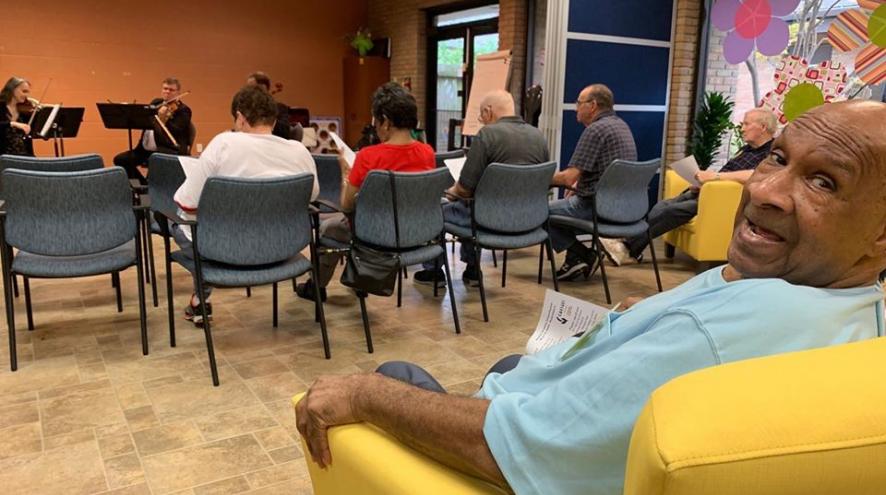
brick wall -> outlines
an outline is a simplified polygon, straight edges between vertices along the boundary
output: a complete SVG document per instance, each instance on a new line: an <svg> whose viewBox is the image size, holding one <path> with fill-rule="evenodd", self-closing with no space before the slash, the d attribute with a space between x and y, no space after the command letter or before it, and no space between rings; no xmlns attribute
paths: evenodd
<svg viewBox="0 0 886 495"><path fill-rule="evenodd" d="M664 157L666 163L682 158L686 155L691 133L697 71L696 62L698 47L702 5L702 0L677 0L676 25L673 46L673 59L668 118L667 138Z"/></svg>
<svg viewBox="0 0 886 495"><path fill-rule="evenodd" d="M374 37L387 37L391 39L392 52L391 63L391 78L399 82L407 77L411 79L412 89L418 104L420 121L424 124L427 86L426 69L427 50L426 37L427 17L425 9L461 2L454 0L369 0L368 9L368 25ZM522 92L526 60L525 47L526 0L500 0L499 32L499 48L513 50L511 92L519 96Z"/></svg>

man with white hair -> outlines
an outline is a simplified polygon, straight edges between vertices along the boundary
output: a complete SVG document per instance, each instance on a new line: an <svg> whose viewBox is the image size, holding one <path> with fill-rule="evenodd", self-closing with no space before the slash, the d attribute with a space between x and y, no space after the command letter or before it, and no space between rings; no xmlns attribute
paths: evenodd
<svg viewBox="0 0 886 495"><path fill-rule="evenodd" d="M754 108L746 113L741 124L743 138L746 144L740 149L737 155L730 160L718 171L698 171L696 178L700 185L710 181L728 180L744 184L750 177L757 166L769 155L777 125L776 117L771 111L761 108ZM650 211L648 217L651 237L654 238L689 222L698 212L699 188L693 187L675 197L658 202ZM639 262L648 243L648 239L645 234L623 240L613 239L600 239L609 258L618 266L632 259Z"/></svg>
<svg viewBox="0 0 886 495"><path fill-rule="evenodd" d="M479 120L484 126L472 140L465 163L457 182L446 192L451 196L459 198L471 198L487 166L492 163L501 163L517 165L527 165L543 163L549 161L549 151L547 143L542 133L515 114L515 104L511 94L503 90L495 90L486 94L481 101ZM467 285L478 285L479 273L474 247L468 239L461 239L461 260L467 264L462 279ZM470 208L465 202L456 200L445 205L443 210L445 221L470 228ZM442 283L446 280L444 272L439 267L443 260L442 256L439 260L423 263L423 270L416 273L413 279L418 283L425 284Z"/></svg>

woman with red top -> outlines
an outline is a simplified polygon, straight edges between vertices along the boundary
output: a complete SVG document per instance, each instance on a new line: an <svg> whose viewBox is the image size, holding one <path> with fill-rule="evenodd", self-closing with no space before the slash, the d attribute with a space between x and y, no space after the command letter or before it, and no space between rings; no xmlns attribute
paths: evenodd
<svg viewBox="0 0 886 495"><path fill-rule="evenodd" d="M372 100L372 123L382 144L363 147L357 154L352 168L340 154L339 163L343 179L341 198L341 210L348 213L354 209L356 196L368 173L373 170L390 170L400 172L419 172L435 169L434 151L430 146L413 139L412 134L418 123L416 101L408 91L397 83L387 83L377 89ZM350 242L350 224L345 214L337 214L321 222L320 231L322 236L342 242ZM320 287L321 298L325 300L326 296L325 288L331 279L342 254L334 253L321 256L318 276ZM298 285L297 292L300 297L314 300L313 281L309 279L306 283Z"/></svg>

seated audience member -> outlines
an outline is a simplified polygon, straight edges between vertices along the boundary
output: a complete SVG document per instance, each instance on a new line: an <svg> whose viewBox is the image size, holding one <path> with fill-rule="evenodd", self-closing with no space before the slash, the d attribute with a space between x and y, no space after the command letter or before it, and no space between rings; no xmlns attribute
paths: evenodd
<svg viewBox="0 0 886 495"><path fill-rule="evenodd" d="M375 373L318 378L298 406L298 429L307 441L311 457L323 467L335 462L327 441L328 427L360 421L372 423L411 447L451 467L522 494L622 494L627 451L633 424L651 392L667 381L691 371L728 362L867 339L883 335L883 290L878 278L886 266L886 103L855 100L818 106L790 123L772 145L772 152L746 182L726 265L709 270L673 289L642 300L624 311L611 313L598 333L567 341L539 353L512 360L510 372L503 365L486 376L474 397L449 396L424 370L406 363L386 363ZM400 380L422 384L428 391Z"/></svg>
<svg viewBox="0 0 886 495"><path fill-rule="evenodd" d="M354 208L357 194L368 173L373 170L390 170L400 172L417 172L435 169L434 150L428 145L414 140L411 133L418 123L416 100L401 84L390 82L379 87L373 95L372 106L372 120L381 144L365 146L357 153L353 168L339 155L339 163L343 180L341 198L341 207L344 212L351 212ZM349 219L342 213L331 216L321 223L320 230L322 236L346 243L350 241L351 232ZM326 288L333 275L342 253L327 253L321 255L318 273L321 297L325 300ZM297 286L297 295L307 299L314 300L313 279Z"/></svg>
<svg viewBox="0 0 886 495"><path fill-rule="evenodd" d="M576 119L586 126L576 146L567 168L555 174L553 180L556 185L573 187L574 191L567 192L566 197L550 203L550 214L568 216L588 220L593 218L593 202L597 183L605 170L615 159L636 161L637 154L634 138L628 125L614 113L614 95L604 84L593 84L583 89L576 102ZM553 249L558 252L567 250L566 259L556 275L559 280L573 280L581 274L589 276L596 270L598 257L595 252L576 239L576 234L568 228L551 226L550 232Z"/></svg>
<svg viewBox="0 0 886 495"><path fill-rule="evenodd" d="M752 174L754 169L768 156L777 127L776 116L769 110L758 108L747 112L742 122L742 136L746 143L739 151L737 155L730 160L718 171L698 171L696 178L700 184L713 181L724 180L734 181L744 184ZM690 188L676 197L660 201L651 209L648 215L651 237L655 238L688 222L698 213L699 188ZM617 266L631 259L639 261L648 243L647 235L643 234L623 241L615 239L601 239L607 255Z"/></svg>
<svg viewBox="0 0 886 495"><path fill-rule="evenodd" d="M309 173L315 177L311 199L316 199L319 192L315 163L309 152L300 142L282 139L271 134L276 117L276 105L269 92L254 86L245 86L234 96L231 106L235 132L224 132L214 137L194 164L184 164L187 178L174 195L174 199L185 214L196 215L203 186L210 177L266 178L288 176ZM192 254L190 229L186 226L175 225L173 229L173 236L184 254ZM196 288L185 310L185 318L199 326L203 323ZM209 298L212 289L204 284L208 314L212 312Z"/></svg>
<svg viewBox="0 0 886 495"><path fill-rule="evenodd" d="M543 163L549 160L549 150L543 134L535 127L528 124L515 114L514 100L510 93L498 89L486 95L481 102L479 120L484 126L472 140L459 180L448 191L448 195L464 198L471 198L487 166L492 163L522 165ZM462 277L466 284L473 285L479 283L479 275L474 247L469 239L461 239L461 260L467 264ZM445 205L443 209L445 221L470 228L470 207L462 201L456 200ZM423 264L423 270L415 273L414 279L417 283L432 284L435 278L435 268L437 283L445 283L445 272L432 261ZM442 255L439 260L439 264L443 262Z"/></svg>
<svg viewBox="0 0 886 495"><path fill-rule="evenodd" d="M277 117L272 134L281 138L301 141L303 136L303 130L301 124L297 124L292 127L289 122L289 106L280 102L276 102L277 113ZM268 75L260 70L251 74L247 79L247 84L258 86L271 94L271 81Z"/></svg>

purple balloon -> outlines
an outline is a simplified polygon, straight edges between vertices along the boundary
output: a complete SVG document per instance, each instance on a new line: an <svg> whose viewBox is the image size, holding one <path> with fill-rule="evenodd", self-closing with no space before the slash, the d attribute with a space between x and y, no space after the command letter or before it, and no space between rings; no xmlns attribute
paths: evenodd
<svg viewBox="0 0 886 495"><path fill-rule="evenodd" d="M796 9L800 2L800 0L769 0L772 16L785 16L792 13Z"/></svg>
<svg viewBox="0 0 886 495"><path fill-rule="evenodd" d="M723 47L724 51L724 56L727 62L731 64L739 64L747 60L754 48L754 40L741 37L737 31L731 31L726 36Z"/></svg>
<svg viewBox="0 0 886 495"><path fill-rule="evenodd" d="M764 55L769 56L779 55L787 46L789 41L789 30L787 24L782 20L774 17L767 28L756 40L757 50Z"/></svg>
<svg viewBox="0 0 886 495"><path fill-rule="evenodd" d="M734 29L736 14L740 5L740 0L717 0L712 9L711 14L711 21L716 28L722 31L728 31Z"/></svg>

